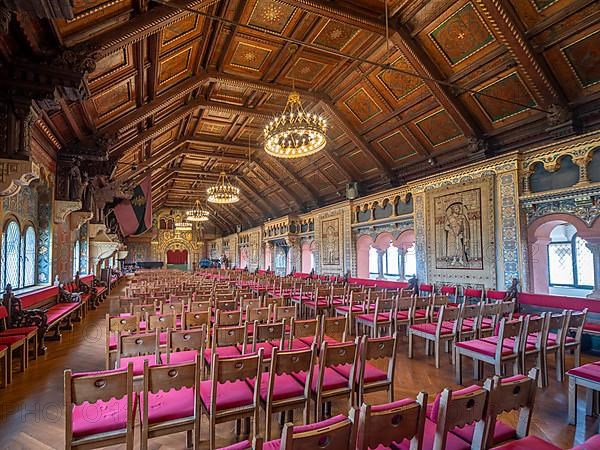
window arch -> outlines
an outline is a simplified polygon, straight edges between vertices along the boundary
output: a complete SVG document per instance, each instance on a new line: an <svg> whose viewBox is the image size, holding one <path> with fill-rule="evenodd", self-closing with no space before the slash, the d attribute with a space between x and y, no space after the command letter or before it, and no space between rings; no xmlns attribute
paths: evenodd
<svg viewBox="0 0 600 450"><path fill-rule="evenodd" d="M73 252L73 267L72 272L74 278L79 270L80 272L80 240L78 239L74 241Z"/></svg>
<svg viewBox="0 0 600 450"><path fill-rule="evenodd" d="M3 290L8 283L15 289L21 287L20 267L21 253L21 235L19 225L15 220L10 220L6 226L3 236L2 251L2 288Z"/></svg>
<svg viewBox="0 0 600 450"><path fill-rule="evenodd" d="M28 225L25 229L23 243L24 241L23 258L23 287L33 286L35 283L36 253L37 255L36 243L37 241L35 229L32 225Z"/></svg>

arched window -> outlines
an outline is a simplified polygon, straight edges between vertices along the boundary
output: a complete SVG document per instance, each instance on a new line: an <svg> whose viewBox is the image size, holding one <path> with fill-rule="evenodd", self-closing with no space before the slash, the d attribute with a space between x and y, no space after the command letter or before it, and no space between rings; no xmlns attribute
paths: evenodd
<svg viewBox="0 0 600 450"><path fill-rule="evenodd" d="M2 251L3 256L2 263L2 288L3 290L8 283L15 289L22 287L20 272L21 266L20 262L21 256L21 235L19 226L17 222L13 220L11 220L6 227L4 233Z"/></svg>
<svg viewBox="0 0 600 450"><path fill-rule="evenodd" d="M549 279L550 286L562 286L580 288L586 289L592 287L594 283L593 264L593 258L591 252L586 245L586 241L582 239L576 234L576 230L574 226L570 224L564 224L554 228L550 234L551 241L548 246L548 257Z"/></svg>
<svg viewBox="0 0 600 450"><path fill-rule="evenodd" d="M414 244L407 249L404 258L405 258L404 262L405 276L407 277L412 276L416 276L416 255L415 246Z"/></svg>
<svg viewBox="0 0 600 450"><path fill-rule="evenodd" d="M74 244L73 251L73 268L72 272L74 278L79 270L80 272L80 243L79 239L77 239Z"/></svg>
<svg viewBox="0 0 600 450"><path fill-rule="evenodd" d="M24 239L23 262L23 287L33 286L35 284L36 250L36 233L33 226L30 225L25 228Z"/></svg>

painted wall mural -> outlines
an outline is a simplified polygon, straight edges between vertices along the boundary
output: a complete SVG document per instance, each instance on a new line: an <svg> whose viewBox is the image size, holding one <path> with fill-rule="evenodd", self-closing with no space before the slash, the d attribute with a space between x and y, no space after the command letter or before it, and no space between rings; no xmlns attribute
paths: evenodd
<svg viewBox="0 0 600 450"><path fill-rule="evenodd" d="M438 269L483 269L483 255L481 231L481 189L470 189L464 191L436 197L432 200L434 204L435 247L436 253L434 266Z"/></svg>
<svg viewBox="0 0 600 450"><path fill-rule="evenodd" d="M488 174L479 178L465 177L452 183L426 191L427 231L427 250L428 282L442 282L467 283L480 286L494 286L496 282L495 237L494 174Z"/></svg>
<svg viewBox="0 0 600 450"><path fill-rule="evenodd" d="M323 240L321 256L321 264L325 266L336 266L340 264L340 221L339 217L334 219L326 220L322 221L322 236Z"/></svg>

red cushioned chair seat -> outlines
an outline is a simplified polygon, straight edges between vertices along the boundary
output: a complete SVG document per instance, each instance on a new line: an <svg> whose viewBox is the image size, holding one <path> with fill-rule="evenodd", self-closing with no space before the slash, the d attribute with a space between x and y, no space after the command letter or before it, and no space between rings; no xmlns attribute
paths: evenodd
<svg viewBox="0 0 600 450"><path fill-rule="evenodd" d="M120 363L119 368L127 368L129 362L133 362L133 372L134 376L138 376L143 374L144 365L144 361L148 360L148 365L151 366L157 365L155 361L155 355L144 355L142 356L128 357L124 357L120 359Z"/></svg>
<svg viewBox="0 0 600 450"><path fill-rule="evenodd" d="M492 319L488 318L483 318L480 323L480 327L484 329L488 329L492 327ZM468 324L471 328L476 320L468 318L463 320L463 324Z"/></svg>
<svg viewBox="0 0 600 450"><path fill-rule="evenodd" d="M575 376L587 379L596 382L600 382L600 365L594 364L587 364L571 369L567 373L568 375Z"/></svg>
<svg viewBox="0 0 600 450"><path fill-rule="evenodd" d="M300 384L296 378L290 374L283 374L279 375L276 375L274 383L272 400L276 401L287 398L301 397L304 393L304 386ZM261 377L260 394L262 400L266 402L269 379L269 373L263 373ZM254 389L255 381L254 379L248 381L251 388Z"/></svg>
<svg viewBox="0 0 600 450"><path fill-rule="evenodd" d="M375 319L375 315L373 314L362 314L355 317L357 318L355 319L370 323L373 323ZM389 321L389 314L385 313L379 313L377 316L377 322L382 322Z"/></svg>
<svg viewBox="0 0 600 450"><path fill-rule="evenodd" d="M27 335L32 332L37 332L38 328L37 326L31 326L29 327L28 327L9 328L0 332L0 336L25 335Z"/></svg>
<svg viewBox="0 0 600 450"><path fill-rule="evenodd" d="M250 441L246 440L244 441L240 442L224 447L222 447L218 450L252 450L252 444Z"/></svg>
<svg viewBox="0 0 600 450"><path fill-rule="evenodd" d="M237 346L225 346L221 347L216 347L216 354L218 354L220 358L222 357L226 357L239 356L241 353ZM205 361L210 364L212 360L212 349L204 349L204 355Z"/></svg>
<svg viewBox="0 0 600 450"><path fill-rule="evenodd" d="M270 359L272 355L273 348L277 348L280 346L276 343L266 342L261 342L256 344L256 352L258 352L262 347L263 351L263 359ZM245 353L247 354L253 352L252 348L252 344L247 344ZM237 350L241 350L241 346L239 346Z"/></svg>
<svg viewBox="0 0 600 450"><path fill-rule="evenodd" d="M9 336L4 336L0 337L0 344L6 345L11 347L20 345L22 343L26 340L26 336L22 335L11 335Z"/></svg>
<svg viewBox="0 0 600 450"><path fill-rule="evenodd" d="M417 309L419 310L415 310L414 315L417 317L426 317L427 311L424 309Z"/></svg>
<svg viewBox="0 0 600 450"><path fill-rule="evenodd" d="M310 301L306 301L304 304L305 306L310 307L327 307L328 305L327 301L325 300L320 300L316 302L312 300Z"/></svg>
<svg viewBox="0 0 600 450"><path fill-rule="evenodd" d="M85 402L80 405L73 406L72 426L72 430L74 438L80 438L92 435L120 430L125 431L127 424L127 397L120 399L112 399L108 401L98 401L92 404ZM134 412L137 405L137 396L134 394L133 402Z"/></svg>
<svg viewBox="0 0 600 450"><path fill-rule="evenodd" d="M371 383L379 381L385 381L387 378L387 373L368 363L367 362L365 366L364 377L364 383ZM337 366L333 369L342 374L346 379L350 377L351 368L352 366L348 364ZM359 365L357 365L356 374L358 374L359 369Z"/></svg>
<svg viewBox="0 0 600 450"><path fill-rule="evenodd" d="M293 428L294 433L300 433L317 430L328 427L335 424L340 422L346 419L346 416L342 415L338 415L329 419L319 422L306 425L298 425ZM265 450L279 450L281 447L281 439L276 439L264 443L262 448ZM378 446L377 450L382 450Z"/></svg>
<svg viewBox="0 0 600 450"><path fill-rule="evenodd" d="M326 391L346 387L348 386L348 378L345 377L337 371L330 367L326 367L323 382L323 390ZM319 365L314 366L312 378L312 390L316 392L318 374L319 372ZM303 385L306 383L307 373L302 372L292 375Z"/></svg>
<svg viewBox="0 0 600 450"><path fill-rule="evenodd" d="M343 305L345 306L340 306L336 308L336 313L337 311L345 313L349 312L350 308L350 306L348 305ZM352 308L352 312L358 312L363 311L363 306L359 305L353 305Z"/></svg>
<svg viewBox="0 0 600 450"><path fill-rule="evenodd" d="M498 444L507 441L516 437L516 430L502 421L497 420L494 430L494 444ZM468 424L461 428L457 427L450 431L459 437L463 440L472 443L476 424Z"/></svg>
<svg viewBox="0 0 600 450"><path fill-rule="evenodd" d="M175 352L170 353L170 364L179 364L191 362L194 362L197 354L197 350L188 350ZM167 363L167 354L161 354L160 357L162 363L165 364Z"/></svg>
<svg viewBox="0 0 600 450"><path fill-rule="evenodd" d="M583 443L573 448L572 450L596 450L600 449L600 434L596 434Z"/></svg>
<svg viewBox="0 0 600 450"><path fill-rule="evenodd" d="M494 447L495 450L560 450L560 448L536 436L531 435L524 438L517 440L511 441L500 446Z"/></svg>
<svg viewBox="0 0 600 450"><path fill-rule="evenodd" d="M148 422L152 424L186 418L194 416L194 388L182 388L178 390L173 389L167 392L160 391L155 394L150 392L148 398ZM140 404L140 409L143 409L143 400Z"/></svg>
<svg viewBox="0 0 600 450"><path fill-rule="evenodd" d="M227 382L223 384L217 384L216 409L221 410L253 405L253 391L245 381L241 380L232 382ZM210 411L211 403L211 398L212 380L208 380L200 382L200 392L201 400L206 409Z"/></svg>
<svg viewBox="0 0 600 450"><path fill-rule="evenodd" d="M304 350L311 347L311 344L310 344L306 342L302 340L304 339L293 339L291 342L291 349L294 350ZM289 339L284 342L284 348L289 348L290 343ZM303 338L306 339L310 339L308 338Z"/></svg>
<svg viewBox="0 0 600 450"><path fill-rule="evenodd" d="M437 324L431 323L425 323L421 324L410 325L410 329L421 332L426 334L435 335L437 328ZM452 329L442 327L440 331L441 335L448 335L452 334Z"/></svg>
<svg viewBox="0 0 600 450"><path fill-rule="evenodd" d="M423 449L432 449L434 443L436 431L436 424L430 420L426 418L423 443ZM445 450L470 450L470 444L451 433L448 432ZM395 450L410 450L410 441L405 439L399 444L394 444L392 448Z"/></svg>
<svg viewBox="0 0 600 450"><path fill-rule="evenodd" d="M565 341L566 344L573 343L577 342L576 341L576 339L570 336L566 336ZM551 340L556 341L557 337L557 334L552 332L548 334L548 339Z"/></svg>
<svg viewBox="0 0 600 450"><path fill-rule="evenodd" d="M495 356L496 352L496 345L491 343L480 340L473 340L471 341L467 341L459 342L455 343L455 346L488 356ZM503 346L502 351L502 355L505 356L512 354L512 350Z"/></svg>
<svg viewBox="0 0 600 450"><path fill-rule="evenodd" d="M398 320L408 320L409 316L409 315L408 311L399 311L398 313L397 311L396 318Z"/></svg>

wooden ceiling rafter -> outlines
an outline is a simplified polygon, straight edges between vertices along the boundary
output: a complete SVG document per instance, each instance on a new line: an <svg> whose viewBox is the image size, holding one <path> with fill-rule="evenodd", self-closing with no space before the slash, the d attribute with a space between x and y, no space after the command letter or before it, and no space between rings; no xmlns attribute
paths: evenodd
<svg viewBox="0 0 600 450"><path fill-rule="evenodd" d="M564 109L568 108L565 96L548 69L546 64L537 56L526 39L524 34L517 25L518 20L509 8L498 0L474 0L491 24L523 72L544 108L548 109L554 104Z"/></svg>

